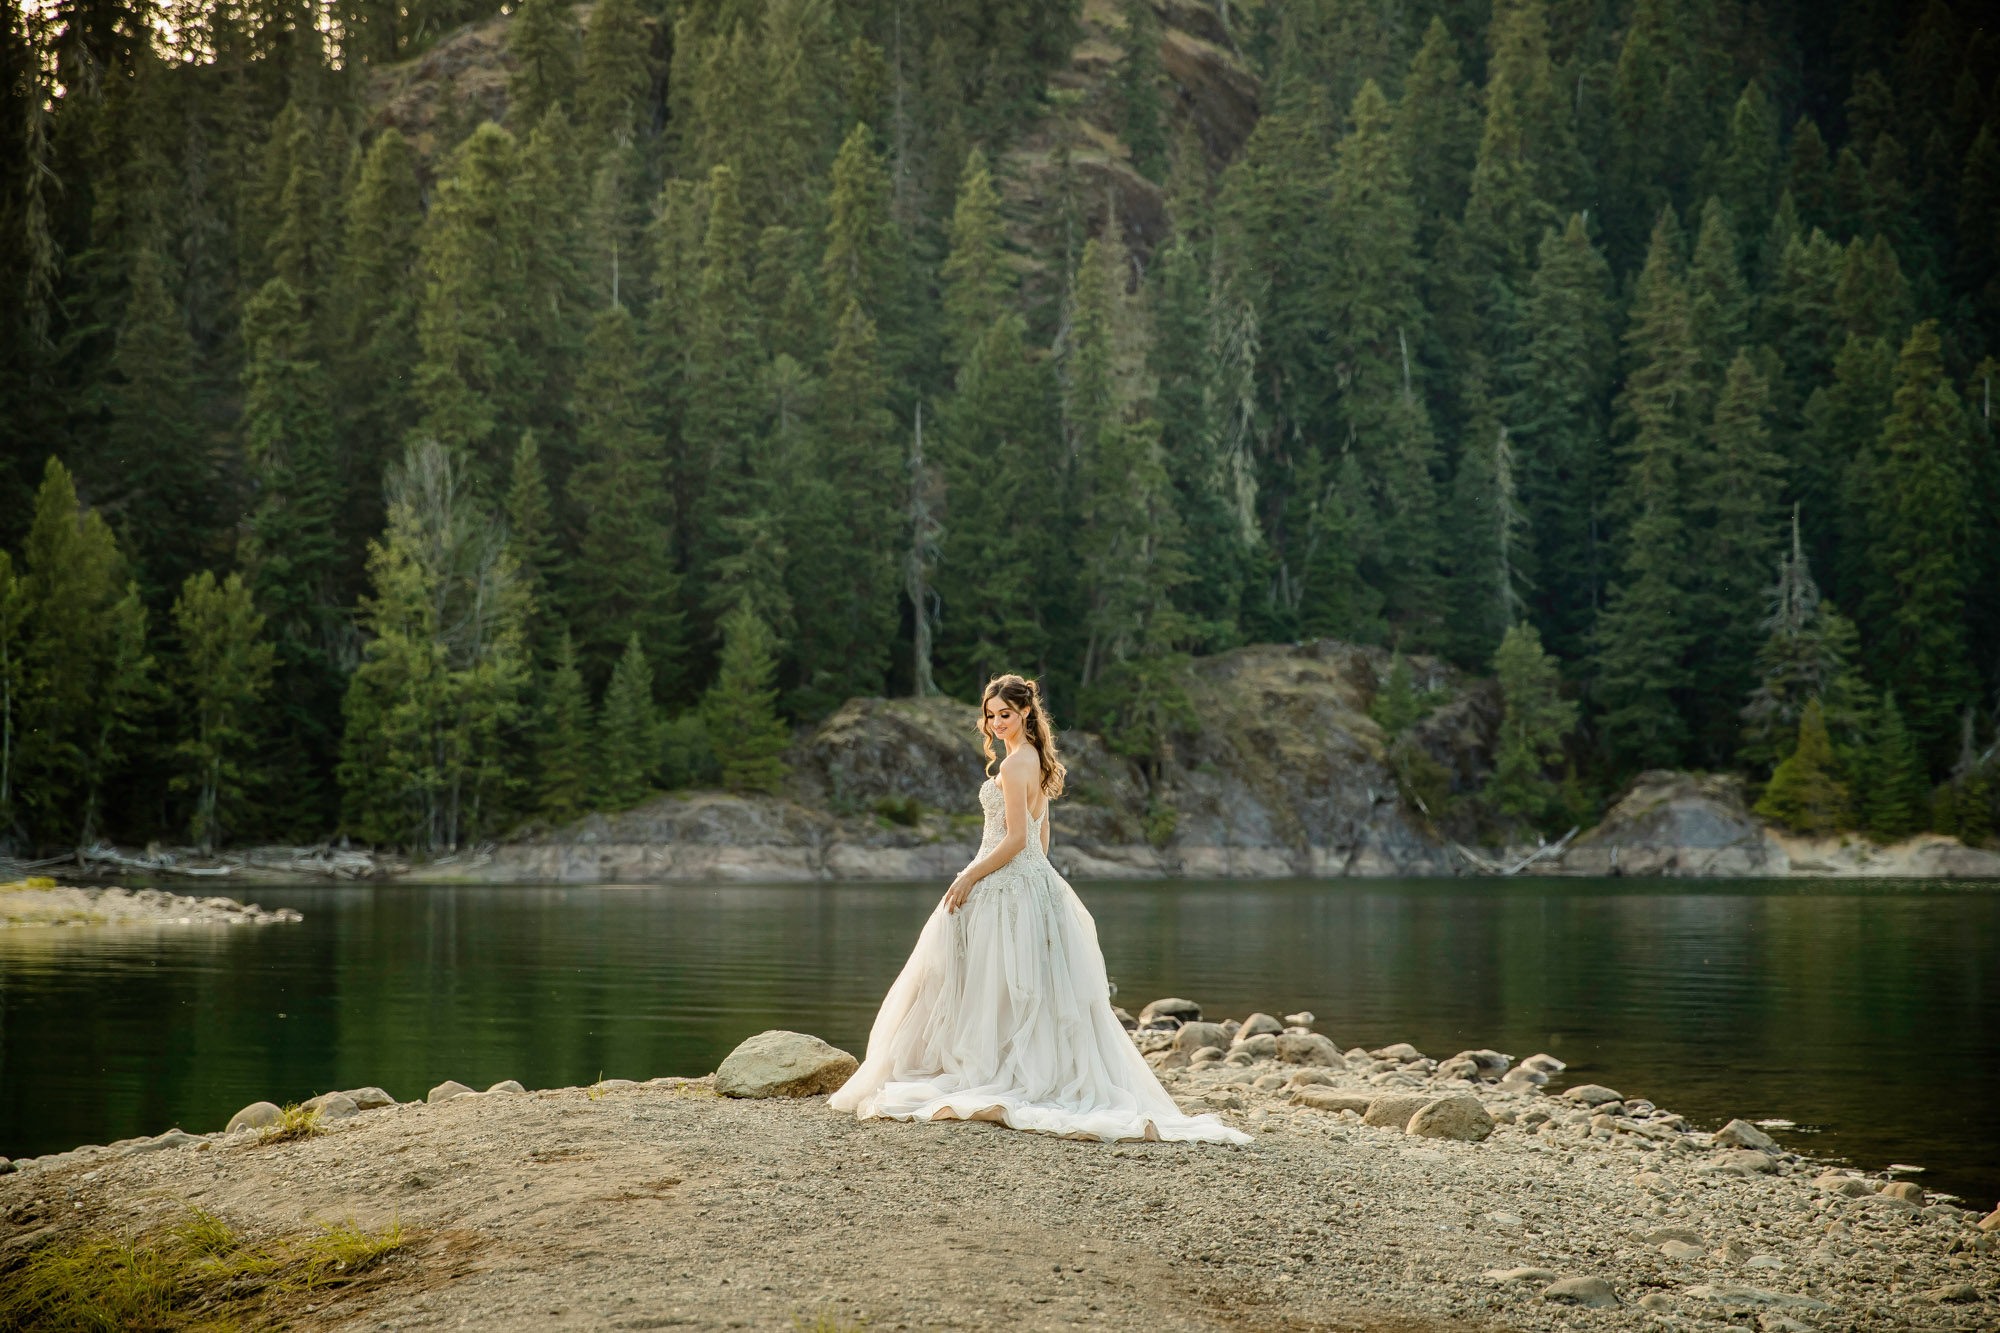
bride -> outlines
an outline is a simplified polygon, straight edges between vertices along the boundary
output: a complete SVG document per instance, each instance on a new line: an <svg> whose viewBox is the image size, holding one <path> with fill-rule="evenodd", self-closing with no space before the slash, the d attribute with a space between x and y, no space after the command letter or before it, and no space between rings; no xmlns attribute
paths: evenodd
<svg viewBox="0 0 2000 1333"><path fill-rule="evenodd" d="M1036 684L1012 674L995 677L982 692L980 729L991 773L996 738L1007 753L979 790L986 821L979 856L960 873L926 923L905 967L886 995L869 1037L865 1061L830 1103L861 1118L988 1120L1021 1129L1095 1140L1193 1140L1247 1144L1248 1136L1209 1117L1181 1114L1112 1013L1106 972L1092 917L1048 859L1048 802L1062 793L1065 770Z"/></svg>

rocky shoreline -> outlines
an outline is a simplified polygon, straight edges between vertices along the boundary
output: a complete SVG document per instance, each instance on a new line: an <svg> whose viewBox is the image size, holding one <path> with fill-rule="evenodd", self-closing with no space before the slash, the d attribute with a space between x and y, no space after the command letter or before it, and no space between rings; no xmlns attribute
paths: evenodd
<svg viewBox="0 0 2000 1333"><path fill-rule="evenodd" d="M976 1125L860 1122L829 1112L821 1097L852 1073L854 1058L802 1033L760 1033L705 1078L609 1079L589 1087L527 1091L511 1080L480 1090L448 1080L407 1104L374 1087L325 1094L297 1108L255 1103L214 1134L167 1133L0 1166L0 1281L92 1233L144 1244L194 1207L219 1216L240 1234L284 1237L330 1219L408 1229L397 1253L315 1304L267 1293L262 1312L354 1330L468 1323L504 1327L772 1327L825 1314L835 1328L984 1328L1761 1329L1991 1328L2000 1305L2000 1209L1968 1208L1908 1181L1831 1166L1785 1147L1781 1124L1738 1121L1704 1132L1645 1096L1569 1079L1560 1060L1472 1049L1438 1060L1406 1044L1346 1048L1307 1013L1211 1022L1188 1000L1166 999L1123 1019L1175 1100L1251 1132L1250 1147L1077 1143Z"/></svg>
<svg viewBox="0 0 2000 1333"><path fill-rule="evenodd" d="M150 888L131 890L116 886L96 887L63 886L51 879L39 878L0 884L0 929L92 926L167 925L259 926L301 921L301 913L291 909L270 910L221 896L193 897Z"/></svg>

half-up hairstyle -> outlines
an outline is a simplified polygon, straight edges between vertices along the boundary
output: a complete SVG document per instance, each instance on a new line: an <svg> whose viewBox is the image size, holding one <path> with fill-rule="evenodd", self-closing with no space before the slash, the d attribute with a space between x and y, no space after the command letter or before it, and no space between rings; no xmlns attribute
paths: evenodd
<svg viewBox="0 0 2000 1333"><path fill-rule="evenodd" d="M1035 747L1040 761L1040 786L1047 799L1054 800L1063 794L1066 769L1058 754L1056 737L1037 683L1015 674L1005 674L991 679L982 692L977 725L982 737L982 749L987 758L987 775L994 776L998 760L994 740L986 721L987 703L996 698L1022 715L1025 739Z"/></svg>

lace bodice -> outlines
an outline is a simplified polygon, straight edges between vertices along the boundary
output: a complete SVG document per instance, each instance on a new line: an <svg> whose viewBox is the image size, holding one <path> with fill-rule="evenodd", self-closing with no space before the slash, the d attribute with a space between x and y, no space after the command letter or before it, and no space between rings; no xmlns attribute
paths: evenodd
<svg viewBox="0 0 2000 1333"><path fill-rule="evenodd" d="M980 786L979 795L984 815L984 825L981 845L975 861L987 855L1002 841L1006 833L1005 796L997 781L989 777ZM1026 844L1009 865L1046 861L1041 836L1041 821L1029 813Z"/></svg>

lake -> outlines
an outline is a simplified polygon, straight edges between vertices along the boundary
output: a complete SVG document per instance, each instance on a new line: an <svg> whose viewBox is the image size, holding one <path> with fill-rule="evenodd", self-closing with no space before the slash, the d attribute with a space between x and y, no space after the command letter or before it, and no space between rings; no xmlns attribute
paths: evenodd
<svg viewBox="0 0 2000 1333"><path fill-rule="evenodd" d="M1732 1116L1794 1120L1786 1145L1868 1167L1920 1164L1919 1182L1989 1208L2000 1192L2000 886L1952 882L1527 880L1082 884L1123 1006L1185 995L1217 1017L1308 1009L1342 1047L1408 1040L1439 1059L1471 1046L1560 1056L1576 1075L1671 1107L1710 1129ZM450 1077L478 1088L511 1077L531 1088L710 1071L739 1039L771 1026L811 1031L860 1055L877 1004L941 890L930 886L233 887L235 896L304 912L304 923L264 927L0 931L0 1154L21 1157L167 1129L216 1130L243 1104L374 1084L405 1100Z"/></svg>

